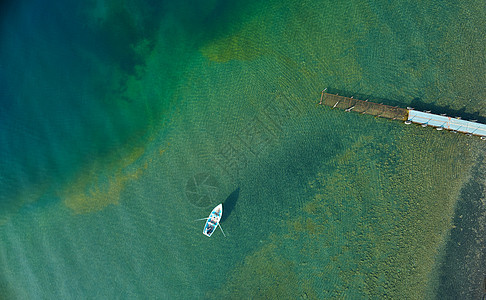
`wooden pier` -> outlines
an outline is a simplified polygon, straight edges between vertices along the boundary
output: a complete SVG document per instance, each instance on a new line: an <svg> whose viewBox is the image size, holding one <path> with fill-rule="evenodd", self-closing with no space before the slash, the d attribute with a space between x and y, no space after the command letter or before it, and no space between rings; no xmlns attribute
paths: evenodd
<svg viewBox="0 0 486 300"><path fill-rule="evenodd" d="M354 112L376 116L395 120L399 120L406 121L408 116L408 110L403 108L396 107L372 102L365 101L347 97L326 93L323 91L321 94L321 100L319 104L322 104L333 108L337 108L342 109L348 112L352 111Z"/></svg>
<svg viewBox="0 0 486 300"><path fill-rule="evenodd" d="M405 122L405 124L410 124L414 123L419 124L423 127L433 127L439 130L446 130L463 133L467 135L479 136L482 140L486 140L486 125L472 121L468 121L457 118L448 117L444 115L439 115L428 112L417 111L409 108L406 109L382 104L355 99L351 97L347 97L326 93L324 89L321 94L320 104L345 110L347 112L355 112L365 114L396 120L400 120Z"/></svg>

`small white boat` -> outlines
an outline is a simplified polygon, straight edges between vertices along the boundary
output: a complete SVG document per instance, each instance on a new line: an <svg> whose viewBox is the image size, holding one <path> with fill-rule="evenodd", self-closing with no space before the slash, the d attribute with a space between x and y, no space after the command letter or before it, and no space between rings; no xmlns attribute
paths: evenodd
<svg viewBox="0 0 486 300"><path fill-rule="evenodd" d="M219 225L220 230L222 231L224 236L225 236L224 232L219 224L222 216L223 209L222 204L220 204L214 208L210 214L208 218L204 218L207 220L205 226L203 230L203 234L209 237L210 237Z"/></svg>

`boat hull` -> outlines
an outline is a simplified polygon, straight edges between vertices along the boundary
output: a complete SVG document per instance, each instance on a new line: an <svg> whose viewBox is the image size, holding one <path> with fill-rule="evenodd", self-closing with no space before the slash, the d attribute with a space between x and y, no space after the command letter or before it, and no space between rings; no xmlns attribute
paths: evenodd
<svg viewBox="0 0 486 300"><path fill-rule="evenodd" d="M209 237L211 237L211 236L219 225L222 215L222 204L220 204L214 208L210 214L206 222L205 226L203 230L203 234Z"/></svg>

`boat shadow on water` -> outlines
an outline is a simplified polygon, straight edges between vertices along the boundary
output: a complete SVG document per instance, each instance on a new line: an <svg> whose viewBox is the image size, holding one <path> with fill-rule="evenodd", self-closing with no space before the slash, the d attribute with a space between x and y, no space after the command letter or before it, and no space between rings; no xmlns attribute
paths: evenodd
<svg viewBox="0 0 486 300"><path fill-rule="evenodd" d="M220 223L224 222L230 215L234 209L236 205L236 203L239 197L240 188L239 187L233 191L226 199L222 204L223 204L223 213Z"/></svg>

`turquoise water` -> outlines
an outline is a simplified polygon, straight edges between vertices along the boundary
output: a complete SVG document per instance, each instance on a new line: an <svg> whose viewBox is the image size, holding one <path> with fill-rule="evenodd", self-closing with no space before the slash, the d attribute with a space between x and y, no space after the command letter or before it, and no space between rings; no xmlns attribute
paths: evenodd
<svg viewBox="0 0 486 300"><path fill-rule="evenodd" d="M0 23L0 139L1 161L0 220L0 292L7 298L214 298L223 296L231 298L442 298L448 295L479 297L482 292L484 236L484 143L468 137L316 106L322 89L328 88L406 106L416 103L485 117L484 5L476 1L446 2L440 4L354 1L341 4L324 1L245 3L211 2L110 1L62 2L29 0L21 4L5 4ZM209 239L202 235L203 224L192 221L207 216L212 208L236 191L223 224L227 239L218 231ZM457 231L475 232L469 240ZM456 243L466 244L469 253Z"/></svg>

